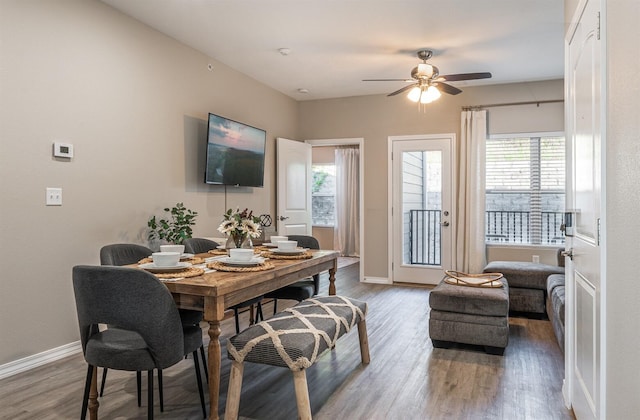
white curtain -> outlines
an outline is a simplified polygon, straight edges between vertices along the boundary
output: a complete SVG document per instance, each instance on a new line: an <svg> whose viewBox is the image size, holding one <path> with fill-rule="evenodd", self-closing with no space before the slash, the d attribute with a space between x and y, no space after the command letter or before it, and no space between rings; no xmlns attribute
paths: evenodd
<svg viewBox="0 0 640 420"><path fill-rule="evenodd" d="M360 247L359 240L359 183L359 147L344 146L335 148L335 154L336 176L336 198L335 202L336 218L334 229L334 249L338 250L344 256L359 256L359 251Z"/></svg>
<svg viewBox="0 0 640 420"><path fill-rule="evenodd" d="M485 226L485 147L487 133L486 110L478 111L463 111L461 115L461 134L458 146L457 209L457 218L455 239L456 245L454 258L456 270L468 273L481 273L486 263Z"/></svg>

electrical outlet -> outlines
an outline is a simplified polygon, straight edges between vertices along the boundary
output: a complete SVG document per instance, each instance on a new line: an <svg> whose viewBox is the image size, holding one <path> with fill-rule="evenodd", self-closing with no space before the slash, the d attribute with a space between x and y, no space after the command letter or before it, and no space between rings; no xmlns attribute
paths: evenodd
<svg viewBox="0 0 640 420"><path fill-rule="evenodd" d="M62 188L53 188L50 187L46 188L46 205L49 206L61 206L62 204Z"/></svg>
<svg viewBox="0 0 640 420"><path fill-rule="evenodd" d="M532 257L532 261L535 263L539 263L540 262L540 258L539 255L533 255Z"/></svg>

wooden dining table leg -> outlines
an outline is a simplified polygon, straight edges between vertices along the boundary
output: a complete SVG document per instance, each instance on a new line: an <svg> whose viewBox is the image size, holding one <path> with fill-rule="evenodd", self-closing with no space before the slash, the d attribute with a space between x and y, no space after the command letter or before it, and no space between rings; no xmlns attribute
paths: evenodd
<svg viewBox="0 0 640 420"><path fill-rule="evenodd" d="M337 269L337 259L335 259L333 268L329 269L329 295L336 295L335 276Z"/></svg>
<svg viewBox="0 0 640 420"><path fill-rule="evenodd" d="M221 331L220 326L220 322L210 321L208 333L210 338L208 349L209 390L210 398L210 414L209 419L216 420L218 419L218 407L219 401L220 379L221 353L221 345L219 339Z"/></svg>
<svg viewBox="0 0 640 420"><path fill-rule="evenodd" d="M209 393L210 400L209 419L214 420L219 420L218 410L219 406L221 363L221 344L219 339L221 332L221 322L224 316L224 303L223 299L210 297L205 299L204 319L209 323L209 328L208 333L210 340L208 347Z"/></svg>

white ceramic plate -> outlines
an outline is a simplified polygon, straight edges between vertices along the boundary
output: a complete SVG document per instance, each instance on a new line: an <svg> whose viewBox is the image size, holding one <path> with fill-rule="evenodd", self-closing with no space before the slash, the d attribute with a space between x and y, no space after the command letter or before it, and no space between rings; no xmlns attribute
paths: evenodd
<svg viewBox="0 0 640 420"><path fill-rule="evenodd" d="M222 250L226 250L226 246L224 245L219 245L218 244L217 249Z"/></svg>
<svg viewBox="0 0 640 420"><path fill-rule="evenodd" d="M262 246L269 247L275 247L279 246L277 244L269 243L263 243Z"/></svg>
<svg viewBox="0 0 640 420"><path fill-rule="evenodd" d="M275 249L271 251L275 254L286 255L298 255L303 253L308 249L304 248L297 248L293 250L287 250Z"/></svg>
<svg viewBox="0 0 640 420"><path fill-rule="evenodd" d="M153 262L139 265L139 268L152 272L160 273L165 272L170 272L182 270L186 268L191 267L191 263L185 262L179 262L177 265L168 267L161 267L154 265L156 264Z"/></svg>
<svg viewBox="0 0 640 420"><path fill-rule="evenodd" d="M261 264L264 262L264 258L260 257L253 257L251 260L247 261L242 261L234 260L229 257L225 257L225 258L219 260L222 262L226 265L230 266L241 267L245 267L256 266Z"/></svg>
<svg viewBox="0 0 640 420"><path fill-rule="evenodd" d="M194 257L194 254L190 253L183 253L180 258L181 260L184 259L189 259Z"/></svg>

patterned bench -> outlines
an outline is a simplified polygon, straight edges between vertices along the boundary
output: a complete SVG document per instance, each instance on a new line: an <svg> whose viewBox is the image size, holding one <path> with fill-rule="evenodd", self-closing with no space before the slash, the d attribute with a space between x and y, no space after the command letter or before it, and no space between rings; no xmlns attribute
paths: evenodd
<svg viewBox="0 0 640 420"><path fill-rule="evenodd" d="M305 370L316 362L319 356L326 350L334 347L337 340L349 331L356 324L358 328L362 363L368 364L370 360L365 319L367 308L367 303L345 297L337 296L324 296L305 300L292 307L277 314L271 318L254 325L227 340L228 357L232 362L226 408L225 419L238 419L244 362L260 363L289 368L293 373L298 415L302 419L312 419Z"/></svg>

